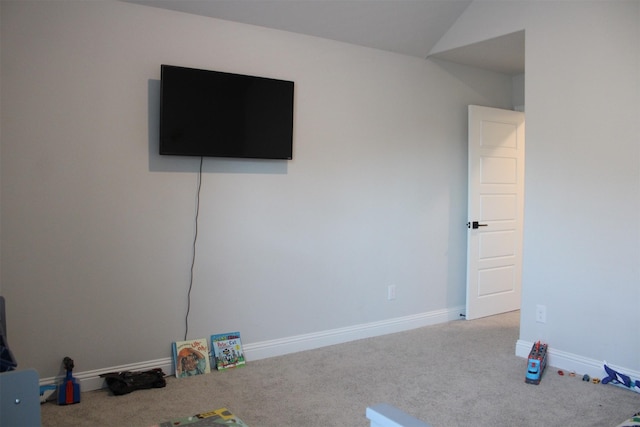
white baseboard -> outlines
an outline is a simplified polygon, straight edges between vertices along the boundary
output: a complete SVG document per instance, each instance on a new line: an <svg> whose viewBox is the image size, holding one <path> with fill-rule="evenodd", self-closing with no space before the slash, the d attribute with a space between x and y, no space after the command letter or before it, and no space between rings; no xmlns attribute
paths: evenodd
<svg viewBox="0 0 640 427"><path fill-rule="evenodd" d="M318 348L373 337L399 332L460 319L460 314L465 307L455 307L453 308L440 310L381 321L307 334L254 343L243 346L248 360L256 360Z"/></svg>
<svg viewBox="0 0 640 427"><path fill-rule="evenodd" d="M142 371L151 369L160 368L167 374L171 373L173 368L172 366L173 362L171 357L160 359L137 363L112 367L89 371L73 372L73 376L80 385L81 392L96 390L107 387L105 381L100 375L113 372L132 371ZM60 384L64 380L64 376L60 377L40 378L40 385Z"/></svg>
<svg viewBox="0 0 640 427"><path fill-rule="evenodd" d="M605 361L588 358L575 354L555 349L550 346L548 353L548 365L558 369L569 371L573 371L582 376L586 374L593 378L597 378L601 379L607 376L603 366ZM527 359L534 342L518 340L516 344L516 355ZM607 363L611 368L628 376L635 379L640 379L640 372L631 370L627 368Z"/></svg>
<svg viewBox="0 0 640 427"><path fill-rule="evenodd" d="M460 319L460 315L464 310L464 306L456 307L397 318L306 334L253 343L245 343L243 347L247 361L252 361L309 350L332 345L340 344L357 340L390 334ZM111 372L138 371L160 368L167 374L173 373L173 364L171 356L166 358L82 372L74 372L73 375L80 385L82 392L100 389L106 387L105 380L99 376ZM40 379L40 385L59 384L65 377L50 377Z"/></svg>

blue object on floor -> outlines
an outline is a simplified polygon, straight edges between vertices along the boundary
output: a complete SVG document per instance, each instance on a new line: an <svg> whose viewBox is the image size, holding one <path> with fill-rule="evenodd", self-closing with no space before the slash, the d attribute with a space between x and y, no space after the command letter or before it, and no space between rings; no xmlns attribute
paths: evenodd
<svg viewBox="0 0 640 427"><path fill-rule="evenodd" d="M370 427L431 427L430 425L412 416L405 413L399 409L385 403L382 403L366 408L366 416L371 422Z"/></svg>
<svg viewBox="0 0 640 427"><path fill-rule="evenodd" d="M12 371L0 373L0 426L23 427L41 426L41 412L39 394L39 375L33 368L28 370Z"/></svg>
<svg viewBox="0 0 640 427"><path fill-rule="evenodd" d="M66 377L62 384L58 388L58 404L63 405L79 403L80 401L80 386L72 375L74 364L73 360L66 356L63 361L66 371Z"/></svg>

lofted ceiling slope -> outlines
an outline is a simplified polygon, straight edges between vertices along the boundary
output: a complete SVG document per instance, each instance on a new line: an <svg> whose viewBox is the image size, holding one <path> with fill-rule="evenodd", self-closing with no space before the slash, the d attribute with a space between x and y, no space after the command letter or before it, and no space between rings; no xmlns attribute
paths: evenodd
<svg viewBox="0 0 640 427"><path fill-rule="evenodd" d="M122 0L127 2L216 18L324 38L422 58L426 58L431 50L473 0ZM509 35L440 53L433 57L513 75L524 72L524 32Z"/></svg>

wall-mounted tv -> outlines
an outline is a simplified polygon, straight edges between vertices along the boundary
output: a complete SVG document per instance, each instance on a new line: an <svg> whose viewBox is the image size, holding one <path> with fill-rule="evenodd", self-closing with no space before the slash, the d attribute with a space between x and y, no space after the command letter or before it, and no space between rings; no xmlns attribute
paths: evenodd
<svg viewBox="0 0 640 427"><path fill-rule="evenodd" d="M167 65L161 65L160 137L159 152L163 155L198 156L269 159L292 159L294 91L294 82L261 77Z"/></svg>

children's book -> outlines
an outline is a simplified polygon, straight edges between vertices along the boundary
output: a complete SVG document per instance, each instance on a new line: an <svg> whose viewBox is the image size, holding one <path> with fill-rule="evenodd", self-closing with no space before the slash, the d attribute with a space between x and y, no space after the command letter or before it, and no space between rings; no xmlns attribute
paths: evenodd
<svg viewBox="0 0 640 427"><path fill-rule="evenodd" d="M211 335L211 344L213 360L213 364L217 370L223 370L238 366L245 365L245 359L242 347L241 340L239 332L230 332L232 333L218 334Z"/></svg>
<svg viewBox="0 0 640 427"><path fill-rule="evenodd" d="M208 373L211 371L209 348L206 338L184 341L177 341L173 343L173 358L175 369L176 378L180 378Z"/></svg>
<svg viewBox="0 0 640 427"><path fill-rule="evenodd" d="M189 427L214 427L218 426L249 427L242 420L233 414L226 408L222 408L210 412L198 414L188 417L180 418L151 426L152 427L172 427L189 425Z"/></svg>

